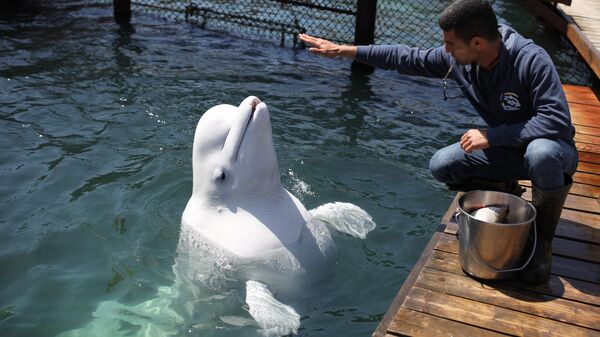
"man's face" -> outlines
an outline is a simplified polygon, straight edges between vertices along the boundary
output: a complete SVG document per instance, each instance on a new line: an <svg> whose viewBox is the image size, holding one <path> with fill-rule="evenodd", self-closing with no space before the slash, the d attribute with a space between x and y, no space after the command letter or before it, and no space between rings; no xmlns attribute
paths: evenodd
<svg viewBox="0 0 600 337"><path fill-rule="evenodd" d="M466 43L461 39L457 37L454 30L450 30L448 31L443 31L443 37L444 41L445 51L451 54L456 60L459 64L464 65L469 64L475 61L479 54L478 50L476 48L474 38L469 41L469 43Z"/></svg>

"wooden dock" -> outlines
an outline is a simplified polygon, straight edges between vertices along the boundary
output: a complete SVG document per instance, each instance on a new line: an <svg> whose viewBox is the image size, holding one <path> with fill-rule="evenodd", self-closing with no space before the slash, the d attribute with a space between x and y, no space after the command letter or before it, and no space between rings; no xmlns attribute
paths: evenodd
<svg viewBox="0 0 600 337"><path fill-rule="evenodd" d="M482 283L466 276L459 265L457 232L458 226L453 220L459 194L454 200L428 244L394 300L373 336L496 336L505 335L528 336L600 336L600 102L590 88L566 85L564 87L571 110L572 119L577 130L576 142L580 160L573 184L564 207L553 243L553 254L552 275L548 283L536 286L531 286L514 281ZM529 201L531 197L530 182L522 181L527 190L523 197Z"/></svg>
<svg viewBox="0 0 600 337"><path fill-rule="evenodd" d="M522 2L545 22L559 31L571 42L595 74L597 78L600 78L600 0L522 0ZM554 8L549 3L558 3Z"/></svg>
<svg viewBox="0 0 600 337"><path fill-rule="evenodd" d="M599 79L600 77L600 1L596 0L572 0L570 5L558 4L558 9L567 23L567 37L574 45L578 51L586 61Z"/></svg>

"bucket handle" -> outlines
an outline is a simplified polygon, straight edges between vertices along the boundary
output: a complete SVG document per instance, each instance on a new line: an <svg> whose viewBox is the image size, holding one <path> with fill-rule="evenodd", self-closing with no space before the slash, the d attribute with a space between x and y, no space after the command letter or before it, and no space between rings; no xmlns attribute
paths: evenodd
<svg viewBox="0 0 600 337"><path fill-rule="evenodd" d="M535 254L537 242L537 232L536 221L535 218L533 222L534 232L534 238L532 250L526 262L522 266L518 268L506 269L497 269L490 266L484 261L481 261L477 256L473 256L480 264L486 268L491 271L500 273L505 272L513 272L523 270L530 262ZM458 224L458 218L460 214L458 211L454 215L455 220ZM457 236L459 233L457 231Z"/></svg>

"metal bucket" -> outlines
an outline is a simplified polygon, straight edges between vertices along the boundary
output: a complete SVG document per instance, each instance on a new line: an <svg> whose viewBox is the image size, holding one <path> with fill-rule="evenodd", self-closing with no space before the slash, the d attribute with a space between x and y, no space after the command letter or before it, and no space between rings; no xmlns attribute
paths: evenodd
<svg viewBox="0 0 600 337"><path fill-rule="evenodd" d="M520 267L515 268L522 259L523 253L531 227L536 217L536 210L531 204L522 199L511 194L493 191L483 191L479 190L465 193L458 199L459 247L459 258L462 269L468 274L480 279L493 280L500 280L510 278L515 271L523 269L529 263L535 250L535 243L537 234L534 226L534 245L530 255L526 262ZM477 209L490 206L504 206L509 208L509 213L503 223L492 223L479 220L470 215Z"/></svg>

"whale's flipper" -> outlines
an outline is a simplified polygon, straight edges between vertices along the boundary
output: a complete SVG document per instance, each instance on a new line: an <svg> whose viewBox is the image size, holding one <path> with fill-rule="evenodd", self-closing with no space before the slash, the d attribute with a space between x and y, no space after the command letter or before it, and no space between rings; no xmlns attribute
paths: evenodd
<svg viewBox="0 0 600 337"><path fill-rule="evenodd" d="M365 211L359 207L350 203L334 202L322 205L310 211L311 214L314 218L324 222L338 231L358 238L365 239L368 233L373 230L376 226L371 216Z"/></svg>
<svg viewBox="0 0 600 337"><path fill-rule="evenodd" d="M265 284L255 281L246 281L246 302L249 306L249 311L251 315L256 321L261 329L259 331L263 336L267 337L284 336L292 333L296 334L300 324L300 317L293 308L276 300Z"/></svg>

